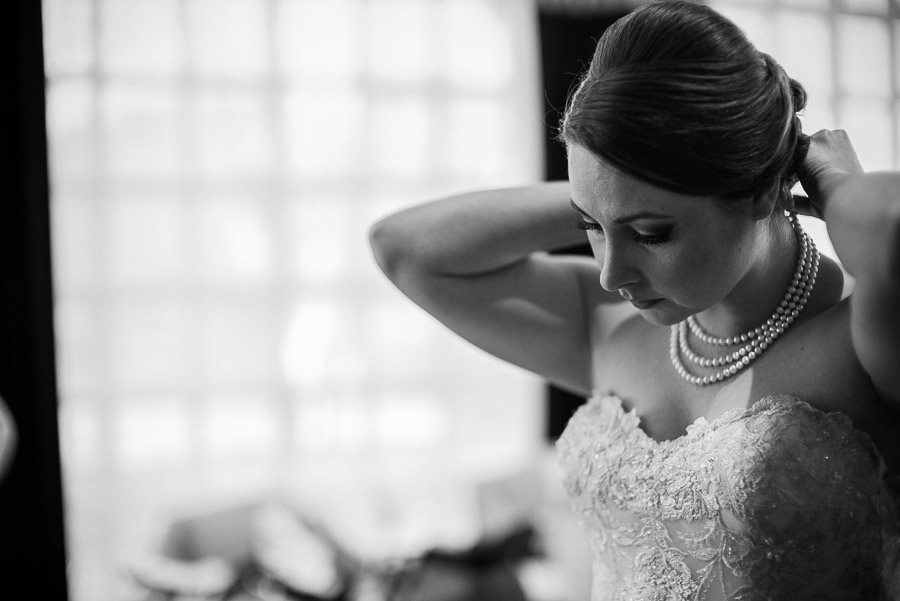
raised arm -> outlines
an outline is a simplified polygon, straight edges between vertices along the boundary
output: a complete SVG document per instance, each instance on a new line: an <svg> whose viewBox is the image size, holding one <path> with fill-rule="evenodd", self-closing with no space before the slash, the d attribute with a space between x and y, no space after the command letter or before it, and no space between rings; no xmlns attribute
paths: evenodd
<svg viewBox="0 0 900 601"><path fill-rule="evenodd" d="M825 131L813 135L801 178L805 190L824 216L831 240L839 258L856 283L850 302L851 333L856 354L882 397L900 411L900 172L864 173L845 131Z"/></svg>
<svg viewBox="0 0 900 601"><path fill-rule="evenodd" d="M591 343L589 310L599 302L622 299L605 294L598 284L599 269L590 258L550 256L546 252L586 242L585 233L577 229L578 218L569 205L568 183L549 183L530 187L471 192L418 205L384 218L372 227L369 239L378 265L402 292L460 336L493 355L538 374L562 386L586 395L590 390Z"/></svg>

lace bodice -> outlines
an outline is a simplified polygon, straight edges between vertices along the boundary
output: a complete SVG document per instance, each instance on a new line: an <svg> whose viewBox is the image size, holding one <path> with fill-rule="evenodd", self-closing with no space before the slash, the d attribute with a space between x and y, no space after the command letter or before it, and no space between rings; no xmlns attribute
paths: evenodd
<svg viewBox="0 0 900 601"><path fill-rule="evenodd" d="M594 550L592 601L660 601L664 600L725 601L879 600L900 598L898 559L900 541L895 498L885 482L884 463L866 434L855 429L845 414L821 412L806 403L788 396L764 398L748 410L736 409L709 423L701 417L678 439L659 442L646 435L634 410L626 412L617 397L596 395L575 413L557 444L565 486Z"/></svg>

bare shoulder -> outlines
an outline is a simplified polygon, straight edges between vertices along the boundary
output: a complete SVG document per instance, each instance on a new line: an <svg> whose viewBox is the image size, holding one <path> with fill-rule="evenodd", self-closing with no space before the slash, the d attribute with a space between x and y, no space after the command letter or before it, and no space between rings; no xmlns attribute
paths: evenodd
<svg viewBox="0 0 900 601"><path fill-rule="evenodd" d="M773 372L780 375L771 379L784 383L792 381L791 388L801 392L804 399L811 399L812 404L818 404L824 410L858 411L876 401L878 397L865 370L856 355L852 339L850 306L851 298L844 289L844 275L840 267L831 259L823 258L816 292L806 310L806 318L794 327L794 331L775 347Z"/></svg>
<svg viewBox="0 0 900 601"><path fill-rule="evenodd" d="M630 328L646 323L637 310L617 293L612 293L605 290L599 285L599 271L586 270L581 273L582 277L581 287L585 301L586 312L591 331L591 338L595 347L603 344L612 339L622 339Z"/></svg>
<svg viewBox="0 0 900 601"><path fill-rule="evenodd" d="M800 326L792 337L785 340L786 344L773 358L778 365L771 371L777 375L771 379L781 382L781 387L823 411L839 411L849 416L856 426L870 435L885 456L895 454L887 451L887 447L893 449L896 445L892 442L900 428L900 414L878 390L857 354L851 326L853 297L851 293ZM892 463L900 467L900 447Z"/></svg>
<svg viewBox="0 0 900 601"><path fill-rule="evenodd" d="M636 402L661 402L673 399L676 395L668 361L668 329L648 322L628 303L604 306L594 319L603 321L602 335L594 341L593 376L595 387L627 397Z"/></svg>
<svg viewBox="0 0 900 601"><path fill-rule="evenodd" d="M789 350L798 357L798 365L808 364L816 369L797 371L801 377L806 373L817 382L824 383L829 389L848 397L855 397L858 405L865 400L889 405L897 399L887 399L872 380L864 357L860 356L859 329L853 326L855 305L859 294L852 284L845 284L844 275L839 265L830 259L823 259L820 294L809 310L813 317L797 328L797 337ZM900 360L894 360L900 366ZM897 408L900 404L893 403Z"/></svg>
<svg viewBox="0 0 900 601"><path fill-rule="evenodd" d="M851 324L851 308L854 298L850 295L828 310L817 316L813 323L816 327L810 329L809 337L814 345L814 357L810 370L801 377L802 383L811 393L803 399L822 411L839 411L850 417L856 428L868 434L889 467L890 473L900 473L900 414L891 399L886 399L876 386L858 356L854 345Z"/></svg>

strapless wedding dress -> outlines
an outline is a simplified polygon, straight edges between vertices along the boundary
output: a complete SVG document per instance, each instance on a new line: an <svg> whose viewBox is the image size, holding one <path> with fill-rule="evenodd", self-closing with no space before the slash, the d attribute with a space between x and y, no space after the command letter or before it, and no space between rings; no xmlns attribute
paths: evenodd
<svg viewBox="0 0 900 601"><path fill-rule="evenodd" d="M824 413L795 398L784 396L763 398L748 409L734 410L711 422L700 418L678 439L660 442L645 434L635 411L626 411L617 397L596 395L575 412L557 444L565 487L594 551L592 601L741 601L900 600L900 530L896 496L885 480L885 464L867 435L854 428L847 416L839 413Z"/></svg>

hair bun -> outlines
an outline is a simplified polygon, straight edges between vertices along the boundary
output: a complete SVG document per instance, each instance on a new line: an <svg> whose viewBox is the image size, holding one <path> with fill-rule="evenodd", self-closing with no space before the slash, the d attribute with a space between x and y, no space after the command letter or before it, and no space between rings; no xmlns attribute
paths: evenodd
<svg viewBox="0 0 900 601"><path fill-rule="evenodd" d="M805 108L807 100L807 93L803 86L799 82L792 78L789 78L791 96L794 112L800 112Z"/></svg>
<svg viewBox="0 0 900 601"><path fill-rule="evenodd" d="M806 94L801 84L791 78L774 58L754 47L743 32L732 22L706 5L686 2L657 2L642 5L606 29L599 41L590 65L569 100L560 127L560 138L567 144L578 144L629 175L667 190L690 195L717 196L737 202L776 189L780 203L789 205L797 167L802 164L808 146L798 114L806 105Z"/></svg>

